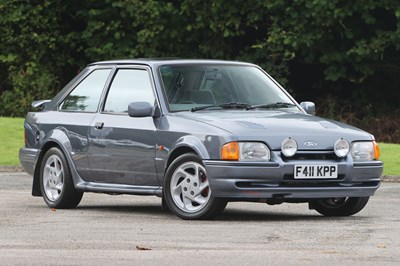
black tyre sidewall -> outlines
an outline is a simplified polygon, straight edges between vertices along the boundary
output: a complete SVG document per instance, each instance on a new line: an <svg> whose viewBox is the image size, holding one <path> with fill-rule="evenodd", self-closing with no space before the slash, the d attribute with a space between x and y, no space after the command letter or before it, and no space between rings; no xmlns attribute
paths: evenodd
<svg viewBox="0 0 400 266"><path fill-rule="evenodd" d="M44 156L41 163L40 176L40 187L43 198L47 205L52 208L60 208L58 209L67 208L71 208L76 207L79 203L84 193L76 191L74 186L70 169L67 161L63 152L59 148L53 147L48 150ZM44 189L43 177L43 173L46 161L51 155L55 155L59 157L63 167L63 188L60 195L58 199L54 201L50 200L47 196Z"/></svg>
<svg viewBox="0 0 400 266"><path fill-rule="evenodd" d="M202 209L197 212L193 213L188 213L181 210L173 201L170 189L172 176L175 171L181 164L192 161L200 164L204 166L200 158L196 155L192 153L188 153L180 156L175 159L168 168L165 175L164 181L163 192L163 196L166 203L169 208L174 214L183 219L191 220L200 219L213 219L223 211L227 203L225 200L213 197L212 193L213 193L211 186L210 188L211 192L211 196L206 206Z"/></svg>
<svg viewBox="0 0 400 266"><path fill-rule="evenodd" d="M343 205L335 206L329 206L324 202L328 199L322 199L314 201L313 206L316 211L326 216L350 216L355 214L361 211L366 205L368 203L369 197L349 197Z"/></svg>

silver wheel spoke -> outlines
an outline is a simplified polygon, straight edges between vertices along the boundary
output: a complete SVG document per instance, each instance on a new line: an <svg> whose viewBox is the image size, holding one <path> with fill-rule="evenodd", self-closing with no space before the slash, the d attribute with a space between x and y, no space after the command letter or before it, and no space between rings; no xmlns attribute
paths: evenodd
<svg viewBox="0 0 400 266"><path fill-rule="evenodd" d="M200 205L201 205L205 204L208 200L209 199L202 196L198 196L194 198L193 201Z"/></svg>
<svg viewBox="0 0 400 266"><path fill-rule="evenodd" d="M186 173L183 171L178 171L177 173L176 171L176 176L180 177L175 182L171 184L171 190L173 190L173 194L181 194L182 192L182 183L184 180L180 182L179 183L180 179L186 179Z"/></svg>
<svg viewBox="0 0 400 266"><path fill-rule="evenodd" d="M60 162L56 164L55 171L55 176L56 176L58 181L61 182L62 180L63 175L63 171L61 163Z"/></svg>
<svg viewBox="0 0 400 266"><path fill-rule="evenodd" d="M171 194L176 195L180 195L182 192L182 187L179 183L179 185L177 185L173 187L171 187L171 190L174 192Z"/></svg>
<svg viewBox="0 0 400 266"><path fill-rule="evenodd" d="M188 198L184 196L183 197L183 201L185 210L190 211L192 208L192 201Z"/></svg>
<svg viewBox="0 0 400 266"><path fill-rule="evenodd" d="M201 183L199 189L200 193L201 192L206 188L209 186L208 178L207 180L206 178L205 182Z"/></svg>
<svg viewBox="0 0 400 266"><path fill-rule="evenodd" d="M61 183L57 183L59 184L56 184L54 188L58 191L60 191L60 193L63 187L63 184Z"/></svg>

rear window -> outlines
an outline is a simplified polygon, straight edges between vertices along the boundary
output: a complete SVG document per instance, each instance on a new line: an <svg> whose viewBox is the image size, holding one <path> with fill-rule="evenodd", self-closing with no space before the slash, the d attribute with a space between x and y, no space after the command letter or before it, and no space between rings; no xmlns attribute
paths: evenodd
<svg viewBox="0 0 400 266"><path fill-rule="evenodd" d="M92 112L96 112L98 108L101 96L106 82L111 71L111 69L97 69L92 72L81 82L75 87L72 91L64 100L60 106L60 110L65 111Z"/></svg>

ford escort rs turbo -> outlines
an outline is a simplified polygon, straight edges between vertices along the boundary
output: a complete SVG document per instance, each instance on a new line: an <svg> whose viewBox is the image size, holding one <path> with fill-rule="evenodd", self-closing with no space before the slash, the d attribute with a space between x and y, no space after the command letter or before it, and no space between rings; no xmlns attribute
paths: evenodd
<svg viewBox="0 0 400 266"><path fill-rule="evenodd" d="M162 198L163 205L183 219L211 219L221 213L229 201L265 202L269 204L292 203L308 203L310 208L326 216L348 216L360 212L379 186L383 165L379 158L379 148L372 135L349 125L315 116L315 105L311 102L298 102L258 65L241 62L210 60L168 60L140 59L97 62L89 65L68 84L51 100L41 100L31 103L37 110L27 114L25 122L25 145L20 151L20 161L25 170L33 176L32 196L41 196L50 208L75 208L86 191L114 194L155 195Z"/></svg>

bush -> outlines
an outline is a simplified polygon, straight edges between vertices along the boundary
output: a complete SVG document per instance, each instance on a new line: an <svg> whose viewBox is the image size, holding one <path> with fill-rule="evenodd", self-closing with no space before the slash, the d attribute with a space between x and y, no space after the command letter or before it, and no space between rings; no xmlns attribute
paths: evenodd
<svg viewBox="0 0 400 266"><path fill-rule="evenodd" d="M400 109L397 110L389 114L381 113L376 114L371 105L357 106L339 99L338 97L328 96L316 102L317 108L317 115L321 117L337 120L360 128L374 135L377 141L388 143L400 143Z"/></svg>
<svg viewBox="0 0 400 266"><path fill-rule="evenodd" d="M20 71L15 71L10 76L12 84L14 85L13 90L7 90L1 95L0 104L2 107L0 110L0 116L23 117L30 108L31 102L40 99L50 99L55 96L53 89L55 84L57 84L57 77L44 67L43 66L39 66L26 71L18 70Z"/></svg>
<svg viewBox="0 0 400 266"><path fill-rule="evenodd" d="M316 66L317 71L311 73L311 85L320 88L326 93L338 95L346 90L353 91L361 87L360 94L370 102L372 97L367 87L391 92L381 94L386 105L398 106L398 98L392 97L400 82L399 76L400 46L400 2L396 0L375 1L309 0L286 1L282 0L255 0L251 1L231 0L212 1L194 0L171 1L167 0L130 1L120 0L55 1L51 0L29 1L1 0L0 5L0 77L1 115L19 116L28 111L30 102L35 99L42 99L54 94L64 85L87 63L106 59L154 57L212 58L249 61L261 66L290 90L296 88L300 95L307 93L303 78L292 81L290 65L295 62L302 66ZM358 86L347 87L350 82ZM362 115L354 118L363 120Z"/></svg>

